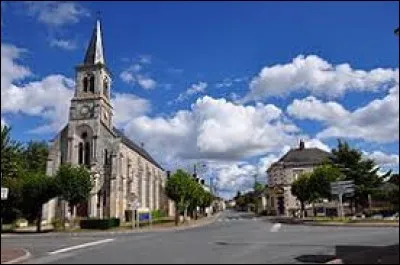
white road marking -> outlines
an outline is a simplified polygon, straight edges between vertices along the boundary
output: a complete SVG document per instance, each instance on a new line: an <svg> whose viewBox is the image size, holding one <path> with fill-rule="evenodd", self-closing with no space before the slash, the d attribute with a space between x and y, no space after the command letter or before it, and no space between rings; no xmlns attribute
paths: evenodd
<svg viewBox="0 0 400 265"><path fill-rule="evenodd" d="M274 224L271 228L270 231L271 232L278 232L281 227L281 224L279 223Z"/></svg>
<svg viewBox="0 0 400 265"><path fill-rule="evenodd" d="M87 243L70 247L65 248L50 252L47 254L52 255L62 253L70 251L87 247L97 245L106 243L114 241L114 239L104 239L106 240L101 240Z"/></svg>

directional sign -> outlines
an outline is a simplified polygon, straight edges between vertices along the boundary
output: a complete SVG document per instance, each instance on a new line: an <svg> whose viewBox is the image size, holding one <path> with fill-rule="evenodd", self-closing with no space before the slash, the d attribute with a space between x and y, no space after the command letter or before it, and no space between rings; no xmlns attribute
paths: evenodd
<svg viewBox="0 0 400 265"><path fill-rule="evenodd" d="M1 187L1 200L6 200L8 197L8 193L9 189L7 188L5 188Z"/></svg>

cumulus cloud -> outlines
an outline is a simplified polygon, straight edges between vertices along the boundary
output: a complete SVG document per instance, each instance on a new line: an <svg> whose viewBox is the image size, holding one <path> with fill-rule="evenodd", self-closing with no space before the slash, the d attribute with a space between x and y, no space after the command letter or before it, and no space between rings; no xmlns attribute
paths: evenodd
<svg viewBox="0 0 400 265"><path fill-rule="evenodd" d="M159 117L151 118L147 116L138 117L129 122L125 128L126 132L135 138L145 142L149 147L153 146L155 150L161 148L170 154L186 159L200 158L228 160L263 154L280 148L284 144L294 140L294 125L282 120L282 110L271 104L266 105L260 104L249 106L237 105L223 99L216 99L206 96L198 99L192 106L190 110L181 110L169 118Z"/></svg>
<svg viewBox="0 0 400 265"><path fill-rule="evenodd" d="M193 84L184 92L180 94L176 100L177 102L181 102L188 98L190 96L195 94L202 93L204 92L208 85L206 82L200 82L196 84Z"/></svg>
<svg viewBox="0 0 400 265"><path fill-rule="evenodd" d="M292 104L287 107L287 112L294 117L301 119L319 120L327 127L317 134L317 138L343 137L347 138L360 139L367 141L372 141L381 143L385 143L398 141L399 137L399 88L398 84L391 88L386 96L380 99L374 99L366 105L351 112L347 110L339 104L335 102L324 102L313 97L309 97L299 100L294 100Z"/></svg>
<svg viewBox="0 0 400 265"><path fill-rule="evenodd" d="M41 22L49 26L61 26L69 24L74 24L78 22L82 17L86 17L90 15L89 11L83 7L78 3L73 2L57 1L45 1L37 2L29 1L25 3L28 9L28 13L33 16L37 18L39 22Z"/></svg>
<svg viewBox="0 0 400 265"><path fill-rule="evenodd" d="M342 96L345 92L350 90L357 91L374 91L387 88L398 78L399 73L398 69L385 69L379 68L368 71L356 69L352 69L348 63L333 65L321 58L315 55L304 56L300 55L291 62L286 64L280 64L264 67L258 75L251 80L250 85L250 92L243 98L243 102L260 99L273 96L286 96L292 92L300 90L307 91L314 95L325 95L331 97L335 97Z"/></svg>
<svg viewBox="0 0 400 265"><path fill-rule="evenodd" d="M151 110L151 105L149 101L145 99L136 96L132 94L124 93L114 93L114 97L112 99L112 104L114 107L114 111L115 115L113 120L117 126L122 126L128 122L133 118L146 114Z"/></svg>
<svg viewBox="0 0 400 265"><path fill-rule="evenodd" d="M55 47L60 48L66 50L75 50L77 48L76 43L70 40L56 39L51 39L49 42L49 43L51 47Z"/></svg>
<svg viewBox="0 0 400 265"><path fill-rule="evenodd" d="M375 151L371 152L363 152L363 155L368 158L372 159L381 167L398 167L399 165L399 155L393 154L388 154L381 151Z"/></svg>

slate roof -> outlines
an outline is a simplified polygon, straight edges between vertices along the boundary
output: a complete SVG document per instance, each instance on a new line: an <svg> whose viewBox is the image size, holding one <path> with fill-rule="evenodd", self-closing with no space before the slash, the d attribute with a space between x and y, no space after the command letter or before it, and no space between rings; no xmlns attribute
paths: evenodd
<svg viewBox="0 0 400 265"><path fill-rule="evenodd" d="M138 145L126 136L124 134L122 131L114 127L113 130L117 137L121 138L121 142L123 143L131 149L133 150L162 170L164 170L151 156L147 151Z"/></svg>
<svg viewBox="0 0 400 265"><path fill-rule="evenodd" d="M298 148L296 149L292 149L285 154L278 162L291 163L319 164L330 158L332 154L323 150L316 148L306 148L302 149Z"/></svg>

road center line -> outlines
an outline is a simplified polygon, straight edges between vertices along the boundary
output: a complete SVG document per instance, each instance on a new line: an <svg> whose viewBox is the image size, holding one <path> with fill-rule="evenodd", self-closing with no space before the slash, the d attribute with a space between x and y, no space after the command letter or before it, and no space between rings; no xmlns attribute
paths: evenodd
<svg viewBox="0 0 400 265"><path fill-rule="evenodd" d="M87 247L97 245L106 243L114 241L114 239L104 239L106 240L101 240L87 243L70 247L65 248L50 252L47 254L52 255L62 253L70 251Z"/></svg>

